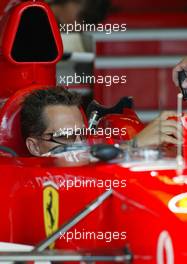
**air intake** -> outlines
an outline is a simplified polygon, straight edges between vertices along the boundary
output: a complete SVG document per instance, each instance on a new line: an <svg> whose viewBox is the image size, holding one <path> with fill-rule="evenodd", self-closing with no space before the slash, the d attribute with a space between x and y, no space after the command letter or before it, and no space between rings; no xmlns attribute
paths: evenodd
<svg viewBox="0 0 187 264"><path fill-rule="evenodd" d="M14 61L19 62L51 62L55 60L58 55L58 51L49 20L47 15L44 9L39 7L27 7L22 14L18 27L15 38L12 45L11 56Z"/></svg>

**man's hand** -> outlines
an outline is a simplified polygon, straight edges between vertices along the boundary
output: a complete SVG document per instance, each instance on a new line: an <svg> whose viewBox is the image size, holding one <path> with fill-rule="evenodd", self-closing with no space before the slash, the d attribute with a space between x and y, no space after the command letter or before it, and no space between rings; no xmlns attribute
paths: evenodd
<svg viewBox="0 0 187 264"><path fill-rule="evenodd" d="M176 118L175 119L175 120L170 118L172 117L177 117L175 112L171 111L165 111L157 118L148 125L136 136L137 144L138 147L142 147L152 145L158 145L162 143L166 143L177 144L177 123Z"/></svg>
<svg viewBox="0 0 187 264"><path fill-rule="evenodd" d="M173 74L172 72L173 78L173 80L176 86L179 86L178 77L178 72L183 71L183 69L186 73L187 75L187 57L185 57L181 62L177 64L175 68L173 70ZM187 80L186 78L182 84L182 87L185 88L187 88Z"/></svg>

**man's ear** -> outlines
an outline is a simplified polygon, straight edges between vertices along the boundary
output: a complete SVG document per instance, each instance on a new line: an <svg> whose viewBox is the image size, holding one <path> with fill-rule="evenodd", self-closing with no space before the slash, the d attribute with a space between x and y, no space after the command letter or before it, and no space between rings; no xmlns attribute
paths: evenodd
<svg viewBox="0 0 187 264"><path fill-rule="evenodd" d="M34 138L30 137L29 136L26 140L26 145L30 153L34 156L41 156L40 149L38 144L38 140Z"/></svg>

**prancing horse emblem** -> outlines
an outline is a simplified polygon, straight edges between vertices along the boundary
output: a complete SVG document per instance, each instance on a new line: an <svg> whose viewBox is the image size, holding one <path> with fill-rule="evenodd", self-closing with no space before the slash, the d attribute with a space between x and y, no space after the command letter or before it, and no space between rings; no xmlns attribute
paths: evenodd
<svg viewBox="0 0 187 264"><path fill-rule="evenodd" d="M45 187L43 193L43 203L44 217L45 229L46 235L47 237L54 233L58 228L59 216L59 194L57 188L53 187L56 186L52 183L49 182L45 184ZM52 248L54 247L54 243L49 247Z"/></svg>
<svg viewBox="0 0 187 264"><path fill-rule="evenodd" d="M55 222L55 221L52 210L53 206L53 194L50 190L49 195L50 200L49 203L47 205L47 212L49 213L50 221L50 228L53 229Z"/></svg>

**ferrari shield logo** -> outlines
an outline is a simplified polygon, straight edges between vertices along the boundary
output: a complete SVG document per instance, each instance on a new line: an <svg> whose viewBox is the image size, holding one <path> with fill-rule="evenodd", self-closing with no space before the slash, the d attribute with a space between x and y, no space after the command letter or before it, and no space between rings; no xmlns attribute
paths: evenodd
<svg viewBox="0 0 187 264"><path fill-rule="evenodd" d="M55 186L55 184L48 182L47 184L46 182L43 192L43 201L44 219L45 229L46 235L47 237L54 233L58 228L59 216L59 194L57 189ZM53 248L55 244L54 242L50 247L51 248Z"/></svg>

